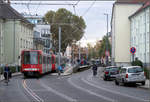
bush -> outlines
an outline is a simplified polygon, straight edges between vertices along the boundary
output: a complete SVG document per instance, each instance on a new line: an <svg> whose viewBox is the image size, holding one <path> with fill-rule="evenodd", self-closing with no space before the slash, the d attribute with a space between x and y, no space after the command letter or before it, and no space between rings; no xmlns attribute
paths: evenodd
<svg viewBox="0 0 150 102"><path fill-rule="evenodd" d="M143 67L143 63L139 60L135 60L137 61L133 61L132 64L131 62L132 66L139 66Z"/></svg>
<svg viewBox="0 0 150 102"><path fill-rule="evenodd" d="M10 69L12 73L15 73L16 71L16 67L14 66L9 66ZM0 67L0 74L3 74L4 68L5 67ZM18 72L20 72L21 67L18 67Z"/></svg>

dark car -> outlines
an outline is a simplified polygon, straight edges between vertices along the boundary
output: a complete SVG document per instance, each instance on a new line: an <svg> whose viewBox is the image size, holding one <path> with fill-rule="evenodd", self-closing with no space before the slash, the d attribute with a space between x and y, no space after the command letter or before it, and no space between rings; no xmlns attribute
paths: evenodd
<svg viewBox="0 0 150 102"><path fill-rule="evenodd" d="M110 67L106 67L104 70L104 72L103 79L106 80L111 80L116 78L116 76L119 72L119 68L115 66L108 66Z"/></svg>

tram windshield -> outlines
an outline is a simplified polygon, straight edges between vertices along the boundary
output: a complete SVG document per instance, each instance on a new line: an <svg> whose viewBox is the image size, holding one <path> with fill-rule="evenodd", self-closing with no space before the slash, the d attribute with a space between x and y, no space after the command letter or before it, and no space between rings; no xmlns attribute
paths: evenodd
<svg viewBox="0 0 150 102"><path fill-rule="evenodd" d="M23 60L24 64L38 64L38 52L32 52L26 51L28 52L24 52L24 62Z"/></svg>

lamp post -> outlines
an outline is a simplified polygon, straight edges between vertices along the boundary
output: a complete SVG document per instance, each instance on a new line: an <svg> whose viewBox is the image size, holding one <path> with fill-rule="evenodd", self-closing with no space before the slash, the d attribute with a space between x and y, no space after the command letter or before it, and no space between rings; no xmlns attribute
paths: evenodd
<svg viewBox="0 0 150 102"><path fill-rule="evenodd" d="M61 60L60 62L61 58L61 54L60 56L61 48L61 27L59 27L59 62L58 60L59 67L61 67L60 64ZM59 69L58 71L58 75L60 75L61 74Z"/></svg>
<svg viewBox="0 0 150 102"><path fill-rule="evenodd" d="M106 13L103 14L106 15L107 19L107 30L106 39L107 37L106 42L106 54L105 52L106 58L106 66L108 66L108 51L109 53L108 46L108 39L107 41L108 37L108 14Z"/></svg>

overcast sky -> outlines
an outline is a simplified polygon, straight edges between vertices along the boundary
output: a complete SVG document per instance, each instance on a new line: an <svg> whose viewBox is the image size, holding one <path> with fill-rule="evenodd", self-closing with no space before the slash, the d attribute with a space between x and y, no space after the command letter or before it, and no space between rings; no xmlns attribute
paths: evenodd
<svg viewBox="0 0 150 102"><path fill-rule="evenodd" d="M103 36L106 35L107 30L106 21L106 15L104 15L104 13L108 13L109 15L109 25L110 23L112 10L113 2L106 1L106 2L95 1L97 2L89 1L80 1L76 7L75 8L76 14L79 16L83 16L84 19L86 23L87 27L85 30L85 38L84 36L81 40L81 46L86 46L87 42L88 42L94 45L96 41L102 39ZM21 13L21 12L25 12L33 14L44 15L47 11L52 10L56 11L57 10L60 8L65 8L70 11L74 13L75 13L73 7L74 6L64 5L63 6L57 5L47 5L49 6L43 5L29 5L29 10L27 6L23 5L12 5L15 9ZM48 2L51 3L66 3L68 4L73 3L77 3L75 2L64 1L62 2L58 2L54 1L56 2ZM38 2L40 4L45 2ZM88 11L88 9L90 6L91 8ZM109 32L110 30L110 24L109 26Z"/></svg>

